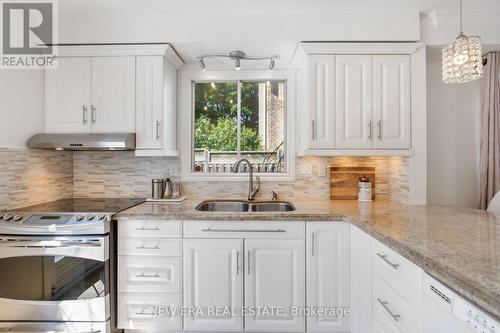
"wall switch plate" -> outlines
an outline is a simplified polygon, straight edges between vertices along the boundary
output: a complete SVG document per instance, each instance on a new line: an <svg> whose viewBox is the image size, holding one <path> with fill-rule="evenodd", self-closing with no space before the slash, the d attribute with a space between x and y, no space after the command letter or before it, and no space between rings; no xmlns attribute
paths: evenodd
<svg viewBox="0 0 500 333"><path fill-rule="evenodd" d="M317 168L318 176L323 178L327 176L327 171L326 173L327 167L327 165L325 164L318 164Z"/></svg>
<svg viewBox="0 0 500 333"><path fill-rule="evenodd" d="M312 175L312 165L310 164L305 164L307 165L302 165L300 168L300 176L303 177L311 177Z"/></svg>

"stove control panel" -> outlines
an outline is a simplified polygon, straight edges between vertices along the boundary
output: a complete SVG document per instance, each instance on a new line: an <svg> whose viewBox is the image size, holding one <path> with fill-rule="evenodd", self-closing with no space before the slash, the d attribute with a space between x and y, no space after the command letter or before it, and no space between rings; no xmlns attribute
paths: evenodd
<svg viewBox="0 0 500 333"><path fill-rule="evenodd" d="M111 221L112 214L108 213L64 213L60 214L54 213L24 213L0 212L0 224L7 223L22 224L26 226L31 225L64 225L64 224L68 225L92 223L102 223Z"/></svg>

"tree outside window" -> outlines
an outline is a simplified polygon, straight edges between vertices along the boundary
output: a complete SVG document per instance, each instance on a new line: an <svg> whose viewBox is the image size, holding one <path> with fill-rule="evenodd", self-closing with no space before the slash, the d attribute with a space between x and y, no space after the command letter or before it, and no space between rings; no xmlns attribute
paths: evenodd
<svg viewBox="0 0 500 333"><path fill-rule="evenodd" d="M245 81L231 82L194 83L194 156L193 171L198 172L220 173L228 172L239 157L245 157L249 159L255 172L268 172L272 173L285 172L285 81L249 82Z"/></svg>

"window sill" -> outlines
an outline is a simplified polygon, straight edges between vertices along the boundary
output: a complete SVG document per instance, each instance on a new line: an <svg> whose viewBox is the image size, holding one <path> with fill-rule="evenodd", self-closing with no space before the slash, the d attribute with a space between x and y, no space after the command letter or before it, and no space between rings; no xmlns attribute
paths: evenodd
<svg viewBox="0 0 500 333"><path fill-rule="evenodd" d="M215 174L199 173L189 173L181 176L181 180L187 182L203 181L230 182L248 182L249 178L248 173L240 173L236 174L232 173ZM279 182L294 181L296 176L286 173L277 175L273 174L253 173L254 177L258 176L262 182Z"/></svg>

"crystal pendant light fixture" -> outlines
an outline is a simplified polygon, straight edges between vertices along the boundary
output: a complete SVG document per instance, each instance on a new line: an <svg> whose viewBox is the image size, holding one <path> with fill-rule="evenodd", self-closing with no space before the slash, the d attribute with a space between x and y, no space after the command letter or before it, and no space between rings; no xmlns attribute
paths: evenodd
<svg viewBox="0 0 500 333"><path fill-rule="evenodd" d="M467 36L463 34L462 25L462 0L460 0L460 32L458 36L455 40L444 47L442 51L442 81L445 83L464 83L478 79L482 76L483 70L482 58L481 41L480 37L474 36Z"/></svg>

